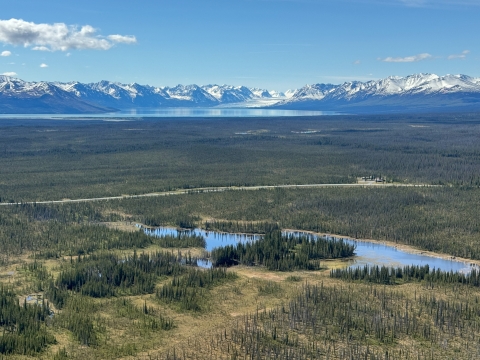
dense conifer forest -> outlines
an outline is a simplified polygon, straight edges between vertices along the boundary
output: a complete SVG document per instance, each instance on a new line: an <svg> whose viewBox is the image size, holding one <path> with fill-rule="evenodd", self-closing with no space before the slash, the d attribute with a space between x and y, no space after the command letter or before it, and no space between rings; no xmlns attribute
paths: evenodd
<svg viewBox="0 0 480 360"><path fill-rule="evenodd" d="M0 358L27 359L332 359L472 359L480 358L480 261L480 142L480 118L478 114L429 114L423 115L343 116L311 118L211 119L138 119L129 122L1 120L0 131ZM335 234L362 239L376 239L451 258L463 258L471 264L469 273L443 272L428 266L346 268L344 258L355 257L355 248L341 241L327 241L322 234ZM206 239L186 232L178 236L149 236L143 229L158 226L265 235L260 241L206 251ZM305 184L358 184L354 187L278 188L254 190L190 191L200 187ZM39 201L143 194L170 190L173 195L46 204ZM281 235L287 229L317 233L319 237ZM385 183L362 182L362 177L384 178ZM198 266L206 256L215 266L209 269ZM174 194L177 189L189 189L188 194Z"/></svg>
<svg viewBox="0 0 480 360"><path fill-rule="evenodd" d="M0 326L3 330L3 334L0 338L0 354L12 354L29 355L33 356L41 351L50 344L56 343L53 335L47 331L46 323L51 315L51 311L47 303L43 301L40 303L32 305L27 305L25 300L21 305L15 293L10 289L2 286L0 289Z"/></svg>
<svg viewBox="0 0 480 360"><path fill-rule="evenodd" d="M433 286L433 284L462 284L480 287L480 272L475 268L468 273L454 272L447 272L436 269L430 269L429 265L421 266L408 266L395 268L383 266L370 266L366 265L363 267L359 267L344 269L333 269L330 273L330 277L351 281L357 281L368 282L387 285L395 285L410 282L424 282Z"/></svg>
<svg viewBox="0 0 480 360"><path fill-rule="evenodd" d="M240 243L235 246L230 245L213 249L211 255L214 266L229 266L240 264L251 266L258 265L264 265L268 270L279 271L306 270L317 270L321 268L319 260L345 258L353 256L355 248L355 246L347 244L341 240L327 240L324 238L316 238L308 236L283 235L279 229L275 231L266 233L264 237L254 242Z"/></svg>
<svg viewBox="0 0 480 360"><path fill-rule="evenodd" d="M180 188L190 188L211 186L328 183L352 183L360 176L380 175L399 182L476 186L480 185L479 158L477 135L479 127L477 114L431 114L433 115L336 116L296 118L186 119L140 119L134 122L68 121L2 120L0 127L2 142L0 153L0 165L2 169L1 202L10 202L98 197L126 194L138 194Z"/></svg>

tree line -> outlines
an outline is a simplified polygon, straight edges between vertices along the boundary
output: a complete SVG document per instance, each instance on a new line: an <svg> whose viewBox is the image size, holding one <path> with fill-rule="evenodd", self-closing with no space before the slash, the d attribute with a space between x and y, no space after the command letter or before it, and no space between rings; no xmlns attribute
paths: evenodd
<svg viewBox="0 0 480 360"><path fill-rule="evenodd" d="M47 346L56 342L54 337L47 328L48 323L52 312L48 303L43 300L40 303L28 304L26 298L21 305L17 296L11 289L2 285L0 288L0 324L3 334L0 338L0 354L16 354L21 355L34 356L43 351Z"/></svg>
<svg viewBox="0 0 480 360"><path fill-rule="evenodd" d="M68 264L66 269L62 270L55 281L55 285L58 289L68 290L94 297L108 297L120 294L136 295L140 294L153 293L156 281L159 276L168 276L181 274L185 271L185 267L181 265L181 258L168 253L158 252L151 254L142 253L138 255L135 250L134 255L122 257L111 253L93 254L87 257L79 256ZM52 295L56 295L55 291L51 291ZM189 259L192 263L196 260Z"/></svg>
<svg viewBox="0 0 480 360"><path fill-rule="evenodd" d="M342 269L332 269L330 272L330 277L349 281L362 281L380 284L393 285L411 282L424 282L428 284L434 283L438 285L447 284L462 284L480 287L480 272L475 267L467 273L448 271L443 271L439 269L430 269L429 265L422 266L418 265L414 265L401 267L373 266L366 265L362 267L358 267Z"/></svg>
<svg viewBox="0 0 480 360"><path fill-rule="evenodd" d="M354 255L355 246L348 244L342 240L328 240L325 238L301 235L297 236L292 234L287 235L283 235L280 230L270 232L266 233L264 237L254 242L238 243L236 246L230 245L213 249L211 255L214 266L229 266L240 264L252 266L255 265L261 265L270 270L282 271L303 270L314 270L320 268L319 260L350 257Z"/></svg>
<svg viewBox="0 0 480 360"><path fill-rule="evenodd" d="M164 302L171 303L178 305L180 309L184 310L199 311L203 310L208 289L221 284L225 282L234 280L238 277L235 273L226 271L226 269L218 269L213 268L206 270L192 269L182 276L176 276L168 283L164 285L156 291L156 297Z"/></svg>

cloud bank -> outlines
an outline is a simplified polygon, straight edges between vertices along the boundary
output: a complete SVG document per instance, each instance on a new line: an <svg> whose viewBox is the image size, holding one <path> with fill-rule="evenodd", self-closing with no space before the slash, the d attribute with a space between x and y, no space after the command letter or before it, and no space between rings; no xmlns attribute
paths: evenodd
<svg viewBox="0 0 480 360"><path fill-rule="evenodd" d="M0 75L11 77L13 77L17 76L17 73L13 72L5 72Z"/></svg>
<svg viewBox="0 0 480 360"><path fill-rule="evenodd" d="M378 59L384 62L402 63L415 62L416 62L428 59L432 57L433 56L427 53L423 53L421 54L404 57L389 57L382 59Z"/></svg>
<svg viewBox="0 0 480 360"><path fill-rule="evenodd" d="M448 60L457 59L465 59L466 57L470 52L469 50L464 50L462 53L458 54L453 54L448 56L447 58Z"/></svg>
<svg viewBox="0 0 480 360"><path fill-rule="evenodd" d="M96 34L97 30L91 26L87 25L80 27L63 23L46 24L42 23L38 24L20 19L12 19L8 20L0 20L0 42L5 44L16 45L27 47L32 47L32 50L43 51L57 51L80 50L107 50L113 47L117 43L132 44L137 42L135 36L111 35L104 37Z"/></svg>
<svg viewBox="0 0 480 360"><path fill-rule="evenodd" d="M132 44L137 42L135 36L124 36L120 35L116 34L118 35L109 35L107 38L113 42L118 43Z"/></svg>

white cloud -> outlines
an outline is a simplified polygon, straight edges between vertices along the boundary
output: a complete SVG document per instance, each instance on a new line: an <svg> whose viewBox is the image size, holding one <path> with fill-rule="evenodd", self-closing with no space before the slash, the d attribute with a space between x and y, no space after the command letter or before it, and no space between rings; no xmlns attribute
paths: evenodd
<svg viewBox="0 0 480 360"><path fill-rule="evenodd" d="M33 47L33 50L42 51L66 51L74 49L82 50L86 49L101 50L108 50L117 43L133 44L137 41L135 36L111 35L104 37L96 34L97 30L91 26L87 25L80 27L63 23L46 24L42 23L38 24L20 19L12 19L8 20L0 20L0 42L7 44L24 46L25 47Z"/></svg>
<svg viewBox="0 0 480 360"><path fill-rule="evenodd" d="M2 52L1 52L0 56L5 57L11 56L13 54L9 51L4 51Z"/></svg>
<svg viewBox="0 0 480 360"><path fill-rule="evenodd" d="M46 68L49 66L47 64L43 63L39 66L42 68Z"/></svg>
<svg viewBox="0 0 480 360"><path fill-rule="evenodd" d="M448 56L447 58L448 60L457 59L465 59L466 57L470 52L469 50L464 50L462 53L458 54L453 54Z"/></svg>
<svg viewBox="0 0 480 360"><path fill-rule="evenodd" d="M37 51L51 51L50 48L49 48L45 46L36 46L32 48L32 50Z"/></svg>
<svg viewBox="0 0 480 360"><path fill-rule="evenodd" d="M120 35L116 34L118 35L109 35L107 38L112 41L116 43L122 43L129 44L136 43L137 41L135 36L124 36Z"/></svg>
<svg viewBox="0 0 480 360"><path fill-rule="evenodd" d="M354 65L358 65L362 63L361 62L360 60L357 60L353 62Z"/></svg>
<svg viewBox="0 0 480 360"><path fill-rule="evenodd" d="M433 56L427 53L418 54L418 55L403 57L389 57L382 59L378 59L384 62L392 62L399 63L412 62L416 62L428 59L432 57Z"/></svg>
<svg viewBox="0 0 480 360"><path fill-rule="evenodd" d="M2 75L10 77L14 77L17 76L17 73L13 72L5 72L0 75Z"/></svg>

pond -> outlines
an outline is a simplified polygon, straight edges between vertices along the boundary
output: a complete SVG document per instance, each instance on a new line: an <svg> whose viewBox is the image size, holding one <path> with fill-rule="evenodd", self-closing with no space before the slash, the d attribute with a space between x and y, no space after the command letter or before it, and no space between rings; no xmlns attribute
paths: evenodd
<svg viewBox="0 0 480 360"><path fill-rule="evenodd" d="M342 238L345 242L356 245L355 257L345 261L345 267L357 267L367 265L371 265L399 267L410 265L423 266L427 265L431 268L439 269L443 271L448 271L468 273L473 267L467 263L452 259L444 259L426 255L409 253L390 245L365 241L360 241L348 238ZM224 233L199 229L187 230L180 230L168 227L146 228L136 225L142 228L146 234L154 236L163 236L167 235L176 236L180 234L190 234L204 237L206 241L206 250L210 251L214 248L229 245L235 245L240 242L256 241L262 237L261 235ZM305 235L312 235L308 233L297 231L284 231L284 234L292 234L296 236ZM201 260L198 264L203 267L210 267L211 263L207 260ZM327 239L340 239L339 237L327 236Z"/></svg>

